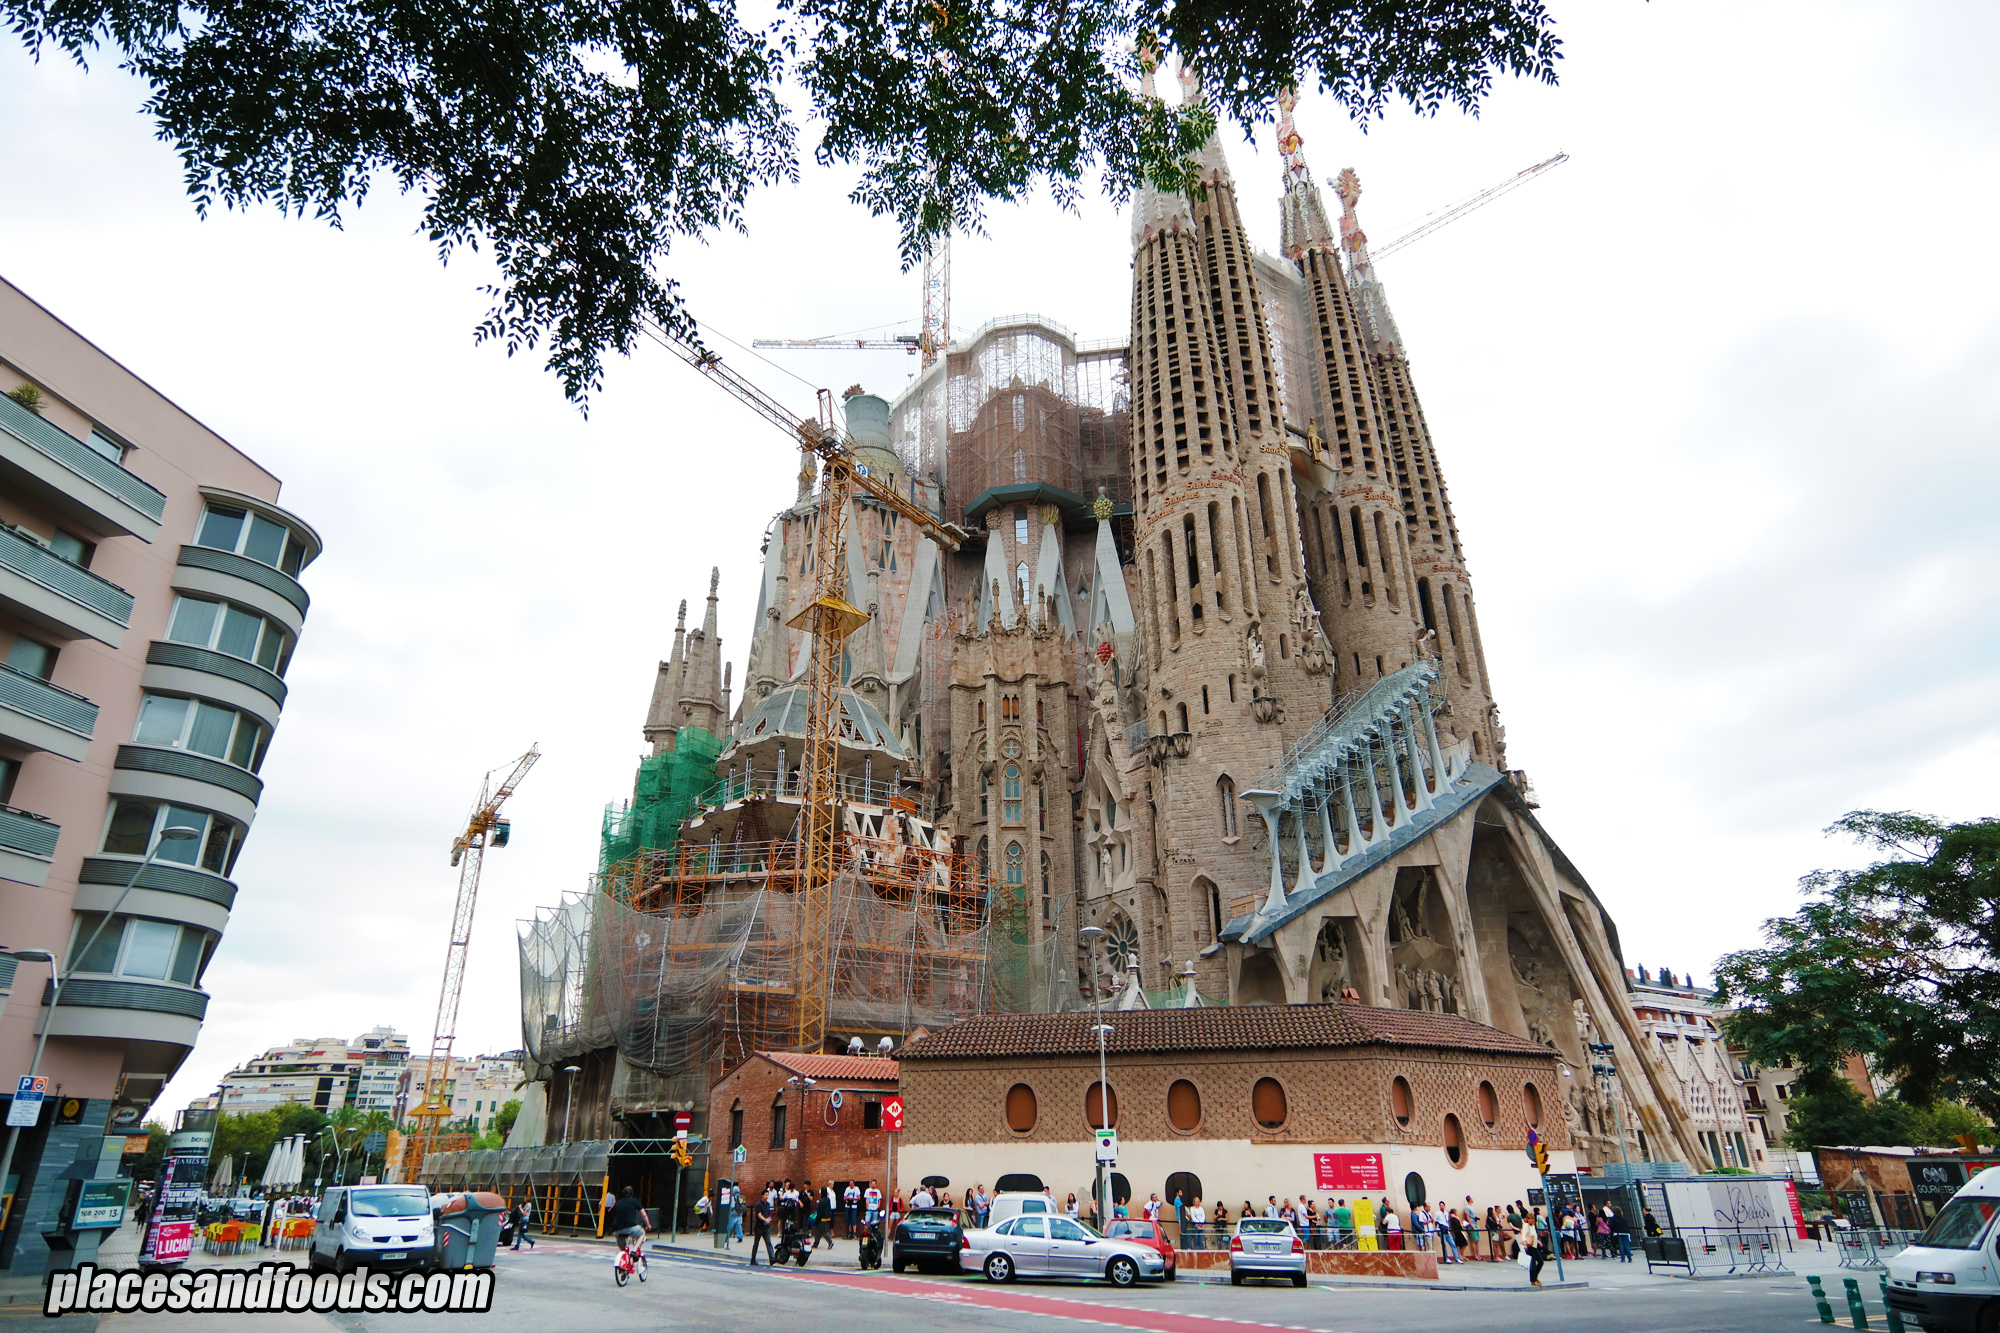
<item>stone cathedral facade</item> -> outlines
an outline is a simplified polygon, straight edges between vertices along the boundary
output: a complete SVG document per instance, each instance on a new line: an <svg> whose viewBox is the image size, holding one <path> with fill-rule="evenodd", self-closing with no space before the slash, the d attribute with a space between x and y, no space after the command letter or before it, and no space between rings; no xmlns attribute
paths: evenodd
<svg viewBox="0 0 2000 1333"><path fill-rule="evenodd" d="M1562 1104L1584 1162L1619 1161L1614 1112L1587 1045L1613 1046L1631 1157L1706 1163L1657 1044L1633 1018L1615 924L1601 899L1538 823L1526 778L1509 767L1467 562L1406 352L1358 223L1359 181L1342 172L1332 213L1308 169L1287 102L1278 132L1285 165L1278 254L1256 248L1219 141L1205 148L1200 198L1142 190L1133 202L1130 338L1090 345L1040 315L994 321L955 345L892 404L854 389L846 400L848 430L869 469L973 536L950 554L863 496L850 514L845 596L871 618L846 644L846 686L895 736L874 757L986 871L993 886L994 1006L1039 1011L1086 1005L1357 1003L1456 1013L1551 1046L1571 1068ZM806 466L792 503L767 526L756 624L734 716L711 589L701 630L678 630L645 729L656 755L685 723L720 732L803 710L760 707L800 683L810 649L788 623L813 594L821 497Z"/></svg>

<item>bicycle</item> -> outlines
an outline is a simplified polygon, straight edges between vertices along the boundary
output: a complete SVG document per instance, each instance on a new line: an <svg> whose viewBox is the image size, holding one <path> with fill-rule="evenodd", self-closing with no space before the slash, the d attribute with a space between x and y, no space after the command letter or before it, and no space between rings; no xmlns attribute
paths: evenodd
<svg viewBox="0 0 2000 1333"><path fill-rule="evenodd" d="M614 1263L614 1279L618 1287L624 1287L635 1272L642 1283L647 1281L648 1262L641 1248L643 1244L643 1235L632 1240L621 1242Z"/></svg>

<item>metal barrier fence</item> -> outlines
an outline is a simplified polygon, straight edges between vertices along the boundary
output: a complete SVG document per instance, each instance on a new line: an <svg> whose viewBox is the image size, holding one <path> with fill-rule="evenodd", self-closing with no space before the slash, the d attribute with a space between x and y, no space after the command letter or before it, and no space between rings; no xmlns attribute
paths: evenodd
<svg viewBox="0 0 2000 1333"><path fill-rule="evenodd" d="M1658 1266L1687 1266L1690 1275L1714 1275L1788 1272L1784 1256L1792 1246L1793 1230L1789 1227L1753 1228L1682 1228L1672 1237L1646 1238L1645 1247L1649 1271Z"/></svg>
<svg viewBox="0 0 2000 1333"><path fill-rule="evenodd" d="M1829 1235L1838 1252L1838 1265L1843 1268L1868 1269L1883 1267L1883 1260L1916 1242L1923 1233L1916 1230L1888 1228L1854 1228L1845 1230L1835 1229Z"/></svg>

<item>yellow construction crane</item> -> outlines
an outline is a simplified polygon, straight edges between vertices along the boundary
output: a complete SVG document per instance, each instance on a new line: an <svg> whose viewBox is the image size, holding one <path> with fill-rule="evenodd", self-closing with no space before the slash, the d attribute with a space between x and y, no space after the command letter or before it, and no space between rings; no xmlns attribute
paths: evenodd
<svg viewBox="0 0 2000 1333"><path fill-rule="evenodd" d="M814 598L788 625L812 634L806 743L801 773L803 830L800 854L797 1046L814 1050L823 1044L831 966L832 884L836 873L838 714L841 643L868 619L868 614L845 601L847 515L852 494L858 489L914 525L946 550L957 551L967 532L938 519L886 481L872 477L834 425L831 393L819 389L819 419L800 419L762 389L740 376L714 353L698 349L664 330L649 326L648 333L686 363L715 382L793 438L820 463L822 474Z"/></svg>
<svg viewBox="0 0 2000 1333"><path fill-rule="evenodd" d="M500 768L485 775L480 796L465 828L452 843L451 864L461 871L430 1055L424 1065L423 1102L407 1113L402 1178L416 1180L426 1154L435 1150L442 1124L450 1118L452 1100L450 1073L452 1049L484 852L489 847L505 847L510 837L510 824L499 816L501 808L540 756L537 745L514 762L496 788L493 781Z"/></svg>
<svg viewBox="0 0 2000 1333"><path fill-rule="evenodd" d="M946 233L935 240L925 260L922 275L922 299L921 332L916 335L903 334L887 339L860 339L836 336L813 339L754 339L752 347L796 350L815 349L862 350L902 350L914 354L921 353L921 367L928 368L948 349L950 338L950 235Z"/></svg>

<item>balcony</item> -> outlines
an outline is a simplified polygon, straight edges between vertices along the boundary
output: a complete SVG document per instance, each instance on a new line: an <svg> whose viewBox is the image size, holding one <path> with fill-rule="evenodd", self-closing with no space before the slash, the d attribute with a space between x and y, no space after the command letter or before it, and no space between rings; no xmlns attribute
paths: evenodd
<svg viewBox="0 0 2000 1333"><path fill-rule="evenodd" d="M203 648L173 642L157 641L150 644L142 683L145 687L199 695L243 707L275 725L275 709L281 709L287 697L286 683L277 675L250 662ZM218 690L216 680L230 682ZM253 693L262 699L245 697Z"/></svg>
<svg viewBox="0 0 2000 1333"><path fill-rule="evenodd" d="M59 826L39 815L7 806L0 806L0 878L37 887L44 884L51 865L59 834Z"/></svg>
<svg viewBox="0 0 2000 1333"><path fill-rule="evenodd" d="M118 747L110 789L113 794L149 797L220 812L248 826L254 819L257 802L261 798L262 782L256 775L223 761L179 749L127 744Z"/></svg>
<svg viewBox="0 0 2000 1333"><path fill-rule="evenodd" d="M191 545L180 547L173 584L177 590L220 597L256 609L284 624L295 636L301 632L310 602L309 595L297 581L275 568L233 552Z"/></svg>
<svg viewBox="0 0 2000 1333"><path fill-rule="evenodd" d="M127 888L143 858L103 855L83 859L73 903L75 910L109 912L115 909L133 915L183 922L220 933L226 929L238 886L221 876L193 867L154 861L127 894Z"/></svg>
<svg viewBox="0 0 2000 1333"><path fill-rule="evenodd" d="M32 676L0 663L0 738L31 748L54 753L76 762L83 759L92 738L99 708L93 702Z"/></svg>
<svg viewBox="0 0 2000 1333"><path fill-rule="evenodd" d="M0 396L0 480L63 515L67 520L100 537L128 535L150 542L158 532L166 500L160 491L18 403Z"/></svg>
<svg viewBox="0 0 2000 1333"><path fill-rule="evenodd" d="M184 1047L193 1047L210 997L204 992L192 987L105 977L74 977L62 986L60 1001L48 1022L48 1033L60 1037L102 1037L130 1041L157 1041ZM40 1001L45 1009L50 1005L51 989L45 982Z"/></svg>
<svg viewBox="0 0 2000 1333"><path fill-rule="evenodd" d="M94 638L114 648L120 646L134 607L131 593L60 557L14 529L0 525L0 603L51 635L65 639Z"/></svg>

